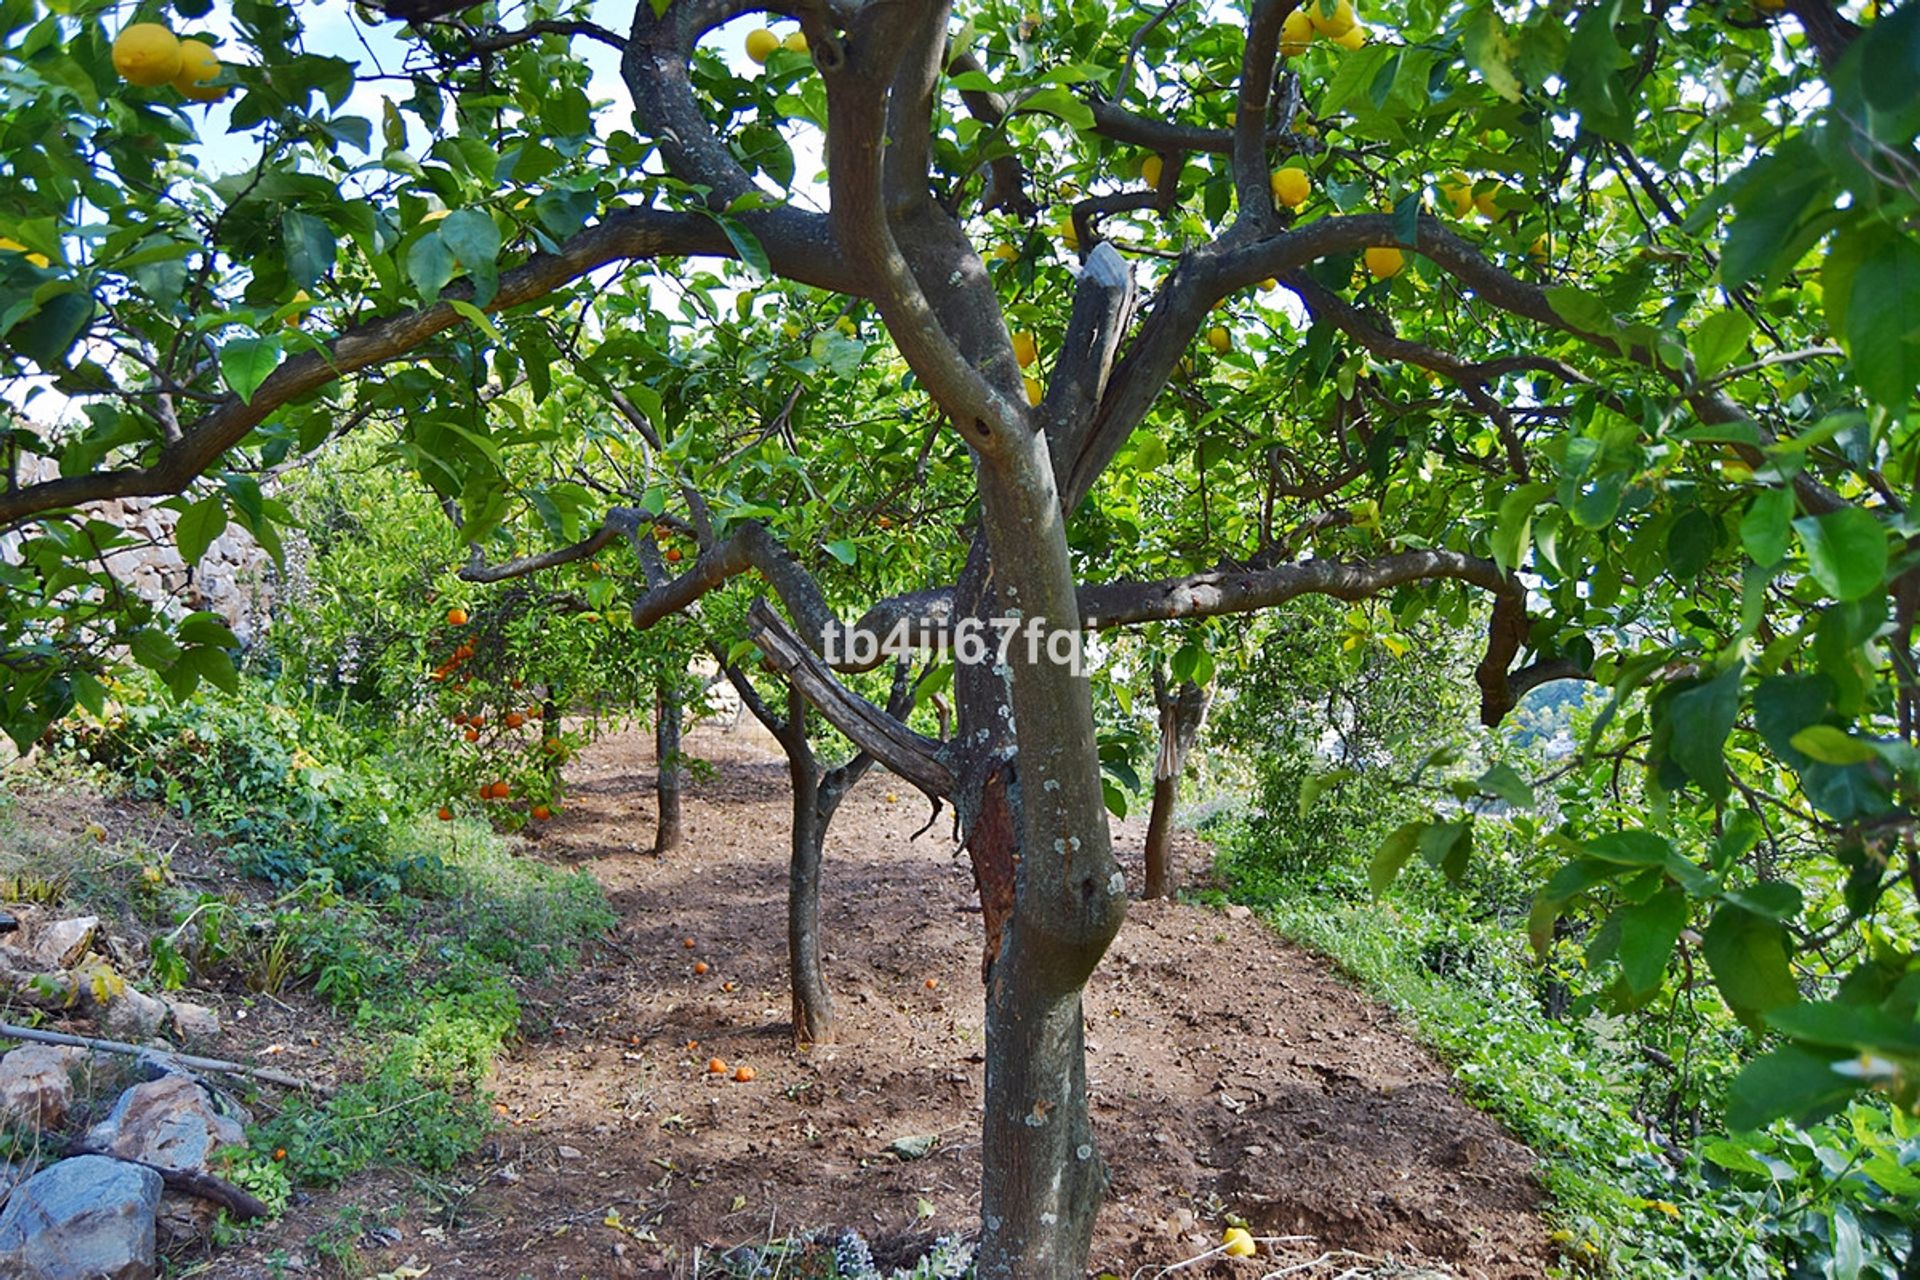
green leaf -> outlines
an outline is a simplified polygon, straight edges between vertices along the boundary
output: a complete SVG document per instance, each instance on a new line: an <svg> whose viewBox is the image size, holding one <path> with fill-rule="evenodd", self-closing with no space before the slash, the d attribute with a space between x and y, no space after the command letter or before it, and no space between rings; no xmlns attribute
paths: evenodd
<svg viewBox="0 0 1920 1280"><path fill-rule="evenodd" d="M1068 89L1056 86L1036 90L1020 98L1016 109L1017 113L1041 113L1054 116L1080 131L1092 131L1095 121L1091 109L1078 97Z"/></svg>
<svg viewBox="0 0 1920 1280"><path fill-rule="evenodd" d="M852 542L848 540L842 539L821 544L823 549L836 560L845 565L853 565L856 559L857 552Z"/></svg>
<svg viewBox="0 0 1920 1280"><path fill-rule="evenodd" d="M1701 1144L1698 1151L1702 1158L1730 1172L1747 1174L1759 1177L1768 1178L1772 1176L1772 1169L1752 1154L1748 1148L1736 1141L1726 1138L1713 1138Z"/></svg>
<svg viewBox="0 0 1920 1280"><path fill-rule="evenodd" d="M1479 791L1497 796L1513 807L1522 809L1534 807L1535 799L1533 789L1513 768L1503 763L1495 763L1488 768L1474 784Z"/></svg>
<svg viewBox="0 0 1920 1280"><path fill-rule="evenodd" d="M180 515L175 528L177 547L182 558L188 566L197 565L210 545L228 526L227 508L219 495L213 495L191 505Z"/></svg>
<svg viewBox="0 0 1920 1280"><path fill-rule="evenodd" d="M504 337L486 313L472 303L462 299L452 299L449 303L453 310L472 323L494 342L499 343L504 341Z"/></svg>
<svg viewBox="0 0 1920 1280"><path fill-rule="evenodd" d="M250 338L234 338L227 341L220 349L219 360L222 374L228 386L244 402L250 402L253 395L278 365L282 354L278 339Z"/></svg>
<svg viewBox="0 0 1920 1280"><path fill-rule="evenodd" d="M1738 712L1742 669L1737 663L1715 678L1674 695L1667 713L1672 728L1667 755L1715 800L1723 800L1729 792L1724 749Z"/></svg>
<svg viewBox="0 0 1920 1280"><path fill-rule="evenodd" d="M764 247L756 236L738 219L724 214L712 213L711 215L727 237L744 265L758 278L764 280L772 277L772 269ZM839 337L838 331L831 331L829 337Z"/></svg>
<svg viewBox="0 0 1920 1280"><path fill-rule="evenodd" d="M1637 996L1658 989L1663 979L1672 951L1689 918L1690 905L1686 893L1670 886L1643 903L1623 907L1614 914L1619 924L1618 954L1627 984Z"/></svg>
<svg viewBox="0 0 1920 1280"><path fill-rule="evenodd" d="M1908 237L1889 237L1860 263L1846 308L1846 338L1855 376L1871 397L1890 408L1905 409L1920 381L1920 278L1920 245Z"/></svg>
<svg viewBox="0 0 1920 1280"><path fill-rule="evenodd" d="M1477 5L1467 16L1462 32L1465 58L1496 94L1508 101L1518 101L1521 95L1521 83L1510 66L1514 51L1501 16L1490 5Z"/></svg>
<svg viewBox="0 0 1920 1280"><path fill-rule="evenodd" d="M1806 727L1792 735L1791 742L1794 748L1813 760L1826 764L1842 766L1867 762L1878 758L1878 751L1869 743L1856 738L1837 726L1817 724Z"/></svg>
<svg viewBox="0 0 1920 1280"><path fill-rule="evenodd" d="M455 269L454 256L436 228L419 237L409 248L406 258L406 270L416 289L422 297L430 301L437 299L442 289L452 278Z"/></svg>
<svg viewBox="0 0 1920 1280"><path fill-rule="evenodd" d="M1473 825L1469 820L1456 822L1430 824L1419 836L1418 847L1424 861L1442 871L1450 881L1458 882L1464 875L1471 849Z"/></svg>
<svg viewBox="0 0 1920 1280"><path fill-rule="evenodd" d="M337 242L332 230L323 219L310 214L290 210L281 217L288 278L301 289L313 288L332 268L337 254Z"/></svg>
<svg viewBox="0 0 1920 1280"><path fill-rule="evenodd" d="M1554 486L1539 481L1519 486L1504 497L1498 510L1492 544L1494 559L1503 572L1510 572L1521 564L1529 548L1532 517L1538 503L1552 493Z"/></svg>
<svg viewBox="0 0 1920 1280"><path fill-rule="evenodd" d="M1690 343L1696 374L1703 378L1711 378L1730 365L1744 352L1753 327L1748 315L1739 311L1720 311L1709 317L1696 328Z"/></svg>
<svg viewBox="0 0 1920 1280"><path fill-rule="evenodd" d="M1722 903L1703 937L1702 951L1724 1000L1740 1019L1758 1027L1760 1015L1798 1000L1799 996L1789 962L1788 933L1782 924L1736 905Z"/></svg>
<svg viewBox="0 0 1920 1280"><path fill-rule="evenodd" d="M1590 856L1608 863L1627 866L1663 866L1674 852L1670 843L1658 834L1643 830L1626 830L1599 835L1585 842L1584 848Z"/></svg>
<svg viewBox="0 0 1920 1280"><path fill-rule="evenodd" d="M1154 471L1165 465L1168 458L1168 452L1165 443L1158 435L1148 432L1135 434L1133 448L1133 465L1136 470L1145 471Z"/></svg>
<svg viewBox="0 0 1920 1280"><path fill-rule="evenodd" d="M1369 880L1372 891L1376 896L1383 894L1399 875L1421 840L1422 835L1432 824L1422 819L1405 823L1385 838L1377 848L1370 862Z"/></svg>
<svg viewBox="0 0 1920 1280"><path fill-rule="evenodd" d="M1338 768L1324 773L1310 774L1301 784L1298 800L1298 812L1301 818L1306 818L1319 798L1328 791L1356 776L1352 769Z"/></svg>
<svg viewBox="0 0 1920 1280"><path fill-rule="evenodd" d="M140 665L154 671L163 671L176 661L180 653L179 647L165 632L152 628L145 628L133 634L128 643L129 652Z"/></svg>
<svg viewBox="0 0 1920 1280"><path fill-rule="evenodd" d="M1834 1059L1790 1044L1764 1054L1748 1063L1735 1079L1730 1091L1725 1122L1734 1131L1754 1131L1783 1116L1806 1122L1832 1111L1854 1094L1857 1083L1834 1070Z"/></svg>
<svg viewBox="0 0 1920 1280"><path fill-rule="evenodd" d="M1745 551L1755 564L1764 567L1771 567L1783 561L1789 546L1795 501L1791 487L1782 486L1763 490L1755 495L1741 521L1740 534Z"/></svg>
<svg viewBox="0 0 1920 1280"><path fill-rule="evenodd" d="M1887 573L1889 555L1886 529L1872 513L1857 507L1848 507L1824 515L1797 519L1793 523L1807 551L1810 573L1823 589L1843 602L1862 599L1880 589Z"/></svg>

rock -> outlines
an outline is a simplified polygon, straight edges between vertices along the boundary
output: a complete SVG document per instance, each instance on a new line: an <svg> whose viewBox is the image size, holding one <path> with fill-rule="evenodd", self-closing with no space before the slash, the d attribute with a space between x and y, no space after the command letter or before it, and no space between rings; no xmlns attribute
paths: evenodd
<svg viewBox="0 0 1920 1280"><path fill-rule="evenodd" d="M0 1057L0 1119L35 1130L54 1129L62 1123L72 1103L73 1087L70 1072L82 1055L72 1048L29 1043Z"/></svg>
<svg viewBox="0 0 1920 1280"><path fill-rule="evenodd" d="M156 1172L99 1155L84 1155L56 1163L15 1189L0 1214L0 1273L21 1280L149 1280L156 1275L156 1214L164 1184Z"/></svg>
<svg viewBox="0 0 1920 1280"><path fill-rule="evenodd" d="M160 1034L168 1023L169 1009L165 1002L128 986L124 986L95 1010L95 1020L109 1036L128 1041L143 1041Z"/></svg>
<svg viewBox="0 0 1920 1280"><path fill-rule="evenodd" d="M183 1075L169 1075L131 1087L120 1096L109 1116L89 1132L86 1146L114 1156L160 1167L204 1173L213 1172L213 1157L223 1146L245 1146L244 1111L220 1105L197 1081ZM210 1227L216 1212L214 1205L198 1198L169 1193L161 1208L160 1223L171 1239L197 1236Z"/></svg>
<svg viewBox="0 0 1920 1280"><path fill-rule="evenodd" d="M77 964L91 947L99 927L99 918L92 916L84 916L57 921L36 930L31 940L30 954L49 969L67 969Z"/></svg>
<svg viewBox="0 0 1920 1280"><path fill-rule="evenodd" d="M1229 904L1224 909L1224 913L1228 919L1237 921L1250 918L1252 913L1250 908L1242 904Z"/></svg>
<svg viewBox="0 0 1920 1280"><path fill-rule="evenodd" d="M178 1039L184 1042L202 1041L218 1038L222 1032L222 1026L217 1012L203 1006L186 1001L169 999L165 1000L169 1011L173 1028Z"/></svg>

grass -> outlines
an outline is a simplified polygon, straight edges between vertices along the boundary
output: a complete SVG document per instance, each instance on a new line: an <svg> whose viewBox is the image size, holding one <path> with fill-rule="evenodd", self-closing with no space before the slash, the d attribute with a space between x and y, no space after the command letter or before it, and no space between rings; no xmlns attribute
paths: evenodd
<svg viewBox="0 0 1920 1280"><path fill-rule="evenodd" d="M1417 888L1377 903L1354 891L1350 877L1276 872L1264 863L1257 832L1230 829L1220 844L1219 869L1227 897L1252 907L1279 933L1322 955L1402 1017L1418 1039L1452 1068L1464 1092L1540 1155L1561 1274L1712 1280L1782 1275L1902 1278L1912 1239L1914 1200L1900 1200L1899 1187L1920 1186L1920 1129L1868 1103L1807 1131L1780 1124L1765 1135L1710 1138L1685 1151L1658 1139L1638 1111L1655 1064L1642 1052L1635 1027L1599 1012L1555 1020L1543 1008L1540 971L1531 963L1518 919L1467 918L1460 898ZM1878 1180L1862 1176L1843 1152L1852 1147L1899 1166Z"/></svg>

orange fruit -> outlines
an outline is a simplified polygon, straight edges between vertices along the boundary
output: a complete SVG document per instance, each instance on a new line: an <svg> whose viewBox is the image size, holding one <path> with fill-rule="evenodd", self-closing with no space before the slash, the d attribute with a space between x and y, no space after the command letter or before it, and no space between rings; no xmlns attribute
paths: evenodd
<svg viewBox="0 0 1920 1280"><path fill-rule="evenodd" d="M436 812L440 821L450 821L453 817L453 813L449 807L443 806Z"/></svg>
<svg viewBox="0 0 1920 1280"><path fill-rule="evenodd" d="M730 981L722 983L721 991L730 993L737 990L737 983Z"/></svg>
<svg viewBox="0 0 1920 1280"><path fill-rule="evenodd" d="M510 681L510 688L517 690L523 687L523 682L521 678L517 677L513 677Z"/></svg>
<svg viewBox="0 0 1920 1280"><path fill-rule="evenodd" d="M697 1040L689 1040L686 1047L689 1052L697 1051L699 1044Z"/></svg>
<svg viewBox="0 0 1920 1280"><path fill-rule="evenodd" d="M447 623L452 626L463 626L469 621L469 614L463 609L457 607L449 610L446 616Z"/></svg>
<svg viewBox="0 0 1920 1280"><path fill-rule="evenodd" d="M273 1152L273 1159L277 1162L286 1160L287 1152L284 1147L276 1147Z"/></svg>
<svg viewBox="0 0 1920 1280"><path fill-rule="evenodd" d="M471 727L477 729L485 727L485 718L484 714L475 714L470 717L468 722Z"/></svg>
<svg viewBox="0 0 1920 1280"><path fill-rule="evenodd" d="M743 1083L750 1082L757 1076L755 1070L751 1066L743 1065L737 1068L733 1075L734 1081Z"/></svg>
<svg viewBox="0 0 1920 1280"><path fill-rule="evenodd" d="M709 965L703 961L697 961L693 966L693 972L697 975L705 975L709 970Z"/></svg>
<svg viewBox="0 0 1920 1280"><path fill-rule="evenodd" d="M463 662L471 658L475 654L472 646L464 643L455 648L453 655L454 661Z"/></svg>
<svg viewBox="0 0 1920 1280"><path fill-rule="evenodd" d="M678 548L669 548L665 553L664 559L669 563L679 563L683 558L683 552Z"/></svg>
<svg viewBox="0 0 1920 1280"><path fill-rule="evenodd" d="M470 728L465 731L463 738L469 743L474 743L478 741L479 733L477 729Z"/></svg>
<svg viewBox="0 0 1920 1280"><path fill-rule="evenodd" d="M720 1057L711 1057L707 1065L707 1071L711 1074L722 1074L726 1072L727 1068L727 1064Z"/></svg>
<svg viewBox="0 0 1920 1280"><path fill-rule="evenodd" d="M925 981L924 985L926 989L933 990L937 988L938 984L938 979L929 977Z"/></svg>
<svg viewBox="0 0 1920 1280"><path fill-rule="evenodd" d="M466 713L455 713L452 717L452 723L456 725L463 725L467 723L469 718Z"/></svg>
<svg viewBox="0 0 1920 1280"><path fill-rule="evenodd" d="M688 936L683 939L683 947L687 949L693 949L696 945L696 940L692 936Z"/></svg>
<svg viewBox="0 0 1920 1280"><path fill-rule="evenodd" d="M549 820L552 815L550 808L545 805L535 805L531 811L531 815L535 820L544 821Z"/></svg>
<svg viewBox="0 0 1920 1280"><path fill-rule="evenodd" d="M505 727L509 729L516 729L522 726L525 722L525 717L518 712L509 712L506 716L504 720Z"/></svg>
<svg viewBox="0 0 1920 1280"><path fill-rule="evenodd" d="M497 799L507 799L511 794L510 784L505 781L495 781L489 788L490 794Z"/></svg>

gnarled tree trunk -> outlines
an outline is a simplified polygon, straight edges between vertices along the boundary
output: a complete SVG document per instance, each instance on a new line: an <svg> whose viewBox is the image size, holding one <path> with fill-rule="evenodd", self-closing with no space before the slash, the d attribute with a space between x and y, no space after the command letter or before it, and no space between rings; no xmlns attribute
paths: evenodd
<svg viewBox="0 0 1920 1280"><path fill-rule="evenodd" d="M1178 889L1177 869L1172 865L1171 849L1172 817L1186 760L1201 730L1212 698L1211 688L1186 679L1175 692L1168 689L1163 672L1156 666L1153 675L1156 704L1159 713L1160 745L1156 760L1151 807L1145 845L1145 881L1142 896L1149 899L1166 897Z"/></svg>

